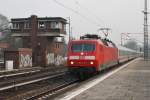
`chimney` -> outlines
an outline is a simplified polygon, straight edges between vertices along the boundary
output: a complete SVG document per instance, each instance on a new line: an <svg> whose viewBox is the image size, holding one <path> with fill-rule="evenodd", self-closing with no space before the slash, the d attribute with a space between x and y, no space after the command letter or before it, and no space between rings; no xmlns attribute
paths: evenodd
<svg viewBox="0 0 150 100"><path fill-rule="evenodd" d="M38 23L37 19L37 16L35 15L31 15L31 45L33 56L33 66L36 66L37 64L37 49L36 51L37 47L37 38L38 40L37 33L38 28L37 21Z"/></svg>

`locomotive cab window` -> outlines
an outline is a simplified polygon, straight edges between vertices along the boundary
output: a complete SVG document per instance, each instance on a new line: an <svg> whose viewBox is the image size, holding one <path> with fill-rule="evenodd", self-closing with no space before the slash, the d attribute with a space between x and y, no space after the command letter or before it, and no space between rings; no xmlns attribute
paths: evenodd
<svg viewBox="0 0 150 100"><path fill-rule="evenodd" d="M95 51L95 44L83 43L79 44L72 44L71 48L72 52L91 52Z"/></svg>

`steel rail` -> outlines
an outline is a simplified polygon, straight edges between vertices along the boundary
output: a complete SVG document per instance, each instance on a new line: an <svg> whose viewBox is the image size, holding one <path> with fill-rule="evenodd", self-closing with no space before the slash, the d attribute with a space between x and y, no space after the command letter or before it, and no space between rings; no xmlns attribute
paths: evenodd
<svg viewBox="0 0 150 100"><path fill-rule="evenodd" d="M57 77L65 74L67 72L61 72L60 74L49 76L43 78L37 79L30 81L19 83L18 83L11 85L0 88L0 91L2 91L14 88L20 87L26 85L31 84L45 80Z"/></svg>
<svg viewBox="0 0 150 100"><path fill-rule="evenodd" d="M35 100L44 98L48 98L46 97L49 96L53 94L53 93L65 88L67 88L69 86L74 84L78 82L78 80L76 80L63 84L59 85L56 87L46 91L40 93L28 98L24 99L25 100Z"/></svg>

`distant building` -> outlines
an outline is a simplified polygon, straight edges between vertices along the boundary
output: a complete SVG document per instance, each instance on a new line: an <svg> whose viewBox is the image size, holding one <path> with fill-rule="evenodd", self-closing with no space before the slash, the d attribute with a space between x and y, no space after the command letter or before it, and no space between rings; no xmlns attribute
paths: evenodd
<svg viewBox="0 0 150 100"><path fill-rule="evenodd" d="M66 34L66 28L67 20L63 18L59 17L38 17L35 15L30 16L32 17L26 18L15 18L11 19L12 26L11 31L13 39L16 44L18 44L19 41L19 48L32 48L33 54L33 63L34 65L39 64L44 65L48 65L51 63L47 63L51 61L46 60L49 58L47 58L49 54L56 56L59 55L63 56L64 50L64 37ZM51 58L53 58L52 56Z"/></svg>

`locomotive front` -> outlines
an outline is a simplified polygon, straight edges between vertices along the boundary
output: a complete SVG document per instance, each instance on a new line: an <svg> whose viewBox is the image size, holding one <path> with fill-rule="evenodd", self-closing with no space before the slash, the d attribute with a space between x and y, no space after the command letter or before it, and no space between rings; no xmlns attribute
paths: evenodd
<svg viewBox="0 0 150 100"><path fill-rule="evenodd" d="M81 40L79 41L74 41L70 42L68 49L68 67L72 70L77 70L87 73L91 73L95 72L96 69L95 68L96 64L97 66L96 55L96 51L97 45L95 41L87 40Z"/></svg>

